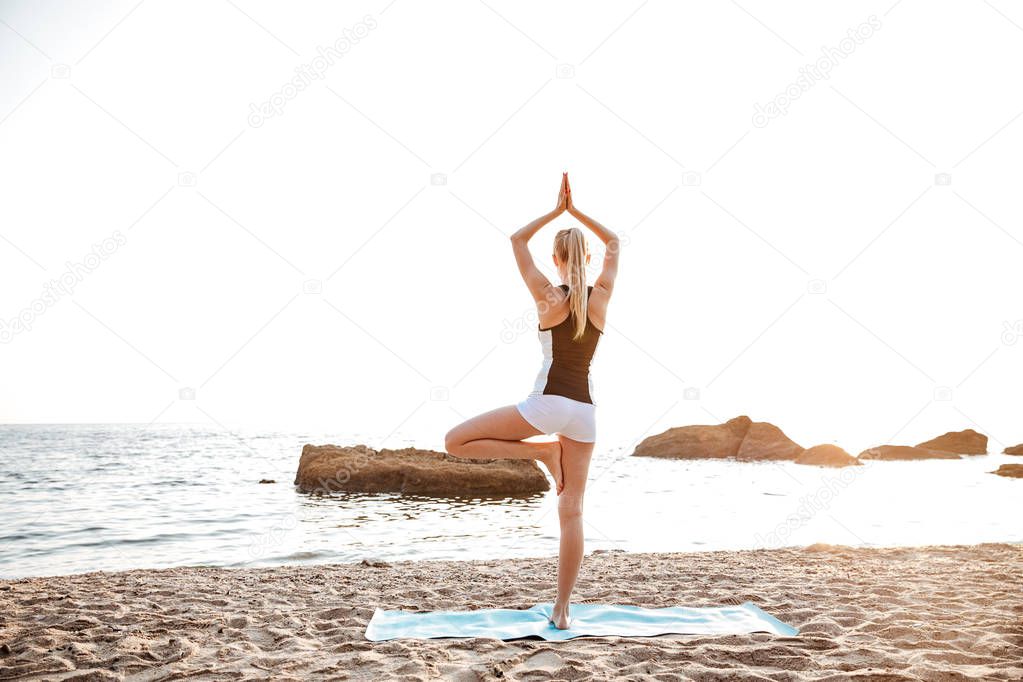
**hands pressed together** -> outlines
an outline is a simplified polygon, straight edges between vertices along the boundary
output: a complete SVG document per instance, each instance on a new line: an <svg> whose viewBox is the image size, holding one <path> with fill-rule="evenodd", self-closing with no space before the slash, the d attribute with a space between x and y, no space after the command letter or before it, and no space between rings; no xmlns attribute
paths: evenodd
<svg viewBox="0 0 1023 682"><path fill-rule="evenodd" d="M554 212L557 216L566 211L573 214L575 209L572 200L571 190L567 173L566 171L563 175L562 181L558 196L557 204Z"/></svg>
<svg viewBox="0 0 1023 682"><path fill-rule="evenodd" d="M573 197L567 172L564 172L555 209L540 220L544 222L552 220L566 211L595 233L604 243L611 246L616 250L619 245L617 235L578 209L574 204Z"/></svg>
<svg viewBox="0 0 1023 682"><path fill-rule="evenodd" d="M618 239L616 234L579 210L574 204L567 171L563 175L555 209L534 220L511 235L512 242L521 246L527 242L544 226L566 211L592 231L607 245L617 253ZM523 250L523 258L528 257L528 250Z"/></svg>

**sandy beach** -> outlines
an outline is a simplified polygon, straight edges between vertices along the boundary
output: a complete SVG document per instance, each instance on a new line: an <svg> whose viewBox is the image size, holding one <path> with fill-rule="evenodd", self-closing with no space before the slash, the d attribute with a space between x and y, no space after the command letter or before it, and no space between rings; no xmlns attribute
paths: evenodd
<svg viewBox="0 0 1023 682"><path fill-rule="evenodd" d="M0 582L0 680L333 679L586 679L957 680L1013 680L1023 678L1023 546L991 544L968 547L858 549L824 546L794 549L676 554L600 553L586 557L577 593L580 601L655 606L683 605L700 606L751 601L801 630L798 637L782 638L763 634L718 637L586 638L565 642L474 640L401 640L373 644L362 637L375 607L415 610L491 607L524 608L553 598L554 559L301 566L260 569L175 568L12 580Z"/></svg>

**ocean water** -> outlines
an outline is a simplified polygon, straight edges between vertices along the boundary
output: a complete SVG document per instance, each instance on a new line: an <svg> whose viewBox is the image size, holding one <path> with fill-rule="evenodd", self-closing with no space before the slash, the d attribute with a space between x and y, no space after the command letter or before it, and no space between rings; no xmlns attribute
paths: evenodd
<svg viewBox="0 0 1023 682"><path fill-rule="evenodd" d="M291 485L303 444L373 442L361 435L235 431L195 425L0 425L0 575L5 578L135 568L205 565L240 567L385 559L484 559L555 555L558 528L555 493L500 499L447 499L391 494L337 494L319 497L300 493ZM633 458L625 448L602 449L599 444L590 469L585 516L587 549L620 549L628 551L687 551L764 548L823 543L871 546L1023 542L1023 481L990 475L999 464L1021 459L1000 455L916 462L870 462L866 466L834 470L783 463L751 463Z"/></svg>

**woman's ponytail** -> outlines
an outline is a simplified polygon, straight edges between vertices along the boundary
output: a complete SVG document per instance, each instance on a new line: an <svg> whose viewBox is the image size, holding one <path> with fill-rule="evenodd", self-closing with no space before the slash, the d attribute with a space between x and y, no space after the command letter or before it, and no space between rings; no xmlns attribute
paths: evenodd
<svg viewBox="0 0 1023 682"><path fill-rule="evenodd" d="M579 340L584 334L587 322L588 301L586 279L586 247L584 235L579 228L570 228L558 232L555 238L555 250L559 260L565 263L569 288L569 307L574 320L575 332L572 340Z"/></svg>

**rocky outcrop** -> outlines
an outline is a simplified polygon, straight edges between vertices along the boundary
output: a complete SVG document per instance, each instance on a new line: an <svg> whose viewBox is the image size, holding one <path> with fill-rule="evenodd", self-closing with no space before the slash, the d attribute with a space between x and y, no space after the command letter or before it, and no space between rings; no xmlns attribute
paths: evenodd
<svg viewBox="0 0 1023 682"><path fill-rule="evenodd" d="M772 424L764 422L752 422L740 445L736 458L747 461L784 460L793 460L805 449L787 437L780 428Z"/></svg>
<svg viewBox="0 0 1023 682"><path fill-rule="evenodd" d="M830 444L822 444L804 450L793 460L798 464L834 467L857 466L862 466L862 462L838 446Z"/></svg>
<svg viewBox="0 0 1023 682"><path fill-rule="evenodd" d="M332 445L316 446L306 444L303 449L294 483L304 492L390 492L442 496L498 496L544 492L550 488L548 479L533 460L478 460L458 458L440 452L410 448L378 451L363 445L341 447Z"/></svg>
<svg viewBox="0 0 1023 682"><path fill-rule="evenodd" d="M646 438L637 446L633 454L639 456L675 458L716 459L735 457L747 430L752 422L747 416L740 416L719 425L693 425L672 428L660 434Z"/></svg>
<svg viewBox="0 0 1023 682"><path fill-rule="evenodd" d="M740 416L718 425L691 425L672 428L662 433L645 439L636 448L632 455L684 459L714 459L733 458L747 461L792 460L803 451L802 447L790 440L777 426L764 422L753 422L748 416Z"/></svg>
<svg viewBox="0 0 1023 682"><path fill-rule="evenodd" d="M995 471L989 473L992 473L1001 476L1013 478L1023 478L1023 464L1003 464Z"/></svg>
<svg viewBox="0 0 1023 682"><path fill-rule="evenodd" d="M890 461L903 460L946 459L960 459L958 454L937 450L933 450L916 446L886 445L881 445L863 451L857 456L862 460L886 460Z"/></svg>
<svg viewBox="0 0 1023 682"><path fill-rule="evenodd" d="M949 432L927 441L920 443L915 447L954 453L973 455L987 453L988 437L971 429L961 431Z"/></svg>
<svg viewBox="0 0 1023 682"><path fill-rule="evenodd" d="M1004 450L1004 454L1013 455L1023 455L1023 444L1013 446L1009 447Z"/></svg>

